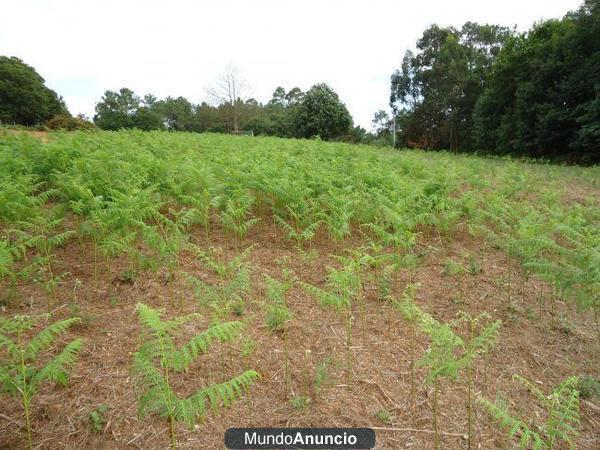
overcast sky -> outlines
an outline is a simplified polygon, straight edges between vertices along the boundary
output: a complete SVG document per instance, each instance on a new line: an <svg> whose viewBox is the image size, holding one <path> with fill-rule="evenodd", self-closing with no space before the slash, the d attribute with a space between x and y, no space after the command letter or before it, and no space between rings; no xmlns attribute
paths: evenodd
<svg viewBox="0 0 600 450"><path fill-rule="evenodd" d="M231 63L238 67L253 89L252 96L262 102L268 101L275 87L282 85L288 90L296 85L305 91L314 83L325 82L336 90L358 124L369 129L374 112L388 106L390 75L400 64L404 50L411 48L427 26L434 23L459 27L466 21L507 25L525 30L541 19L560 17L581 4L581 0L437 0L366 0L362 1L306 0L189 0L134 1L121 0L0 0L0 54L19 57L37 69L49 86L63 96L71 112L93 116L95 103L107 89L132 88L139 96L150 92L159 97L183 95L195 104L206 99L206 89L227 64Z"/></svg>

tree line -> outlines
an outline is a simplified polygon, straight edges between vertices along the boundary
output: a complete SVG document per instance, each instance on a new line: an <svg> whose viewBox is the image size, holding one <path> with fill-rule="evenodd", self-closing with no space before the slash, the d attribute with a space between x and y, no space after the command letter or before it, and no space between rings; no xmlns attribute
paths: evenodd
<svg viewBox="0 0 600 450"><path fill-rule="evenodd" d="M95 124L102 129L113 130L124 128L138 128L144 130L164 130L198 132L242 133L251 131L254 135L267 135L284 137L309 138L317 136L327 140L361 140L352 138L353 122L350 114L335 92L327 84L317 84L305 92L296 87L287 91L282 87L277 87L269 101L265 105L252 98L245 99L230 92L229 88L217 93L211 88L212 96L219 97L219 101L212 104L205 102L194 104L184 97L169 97L159 100L151 94L140 97L128 88L123 88L118 91L106 91L100 102L96 106Z"/></svg>
<svg viewBox="0 0 600 450"><path fill-rule="evenodd" d="M93 121L97 127L109 130L128 128L200 132L244 133L300 138L319 137L323 139L409 147L543 158L591 164L600 162L600 0L585 0L581 7L562 18L537 23L527 32L519 33L508 27L467 22L460 28L431 25L416 42L416 51L406 51L399 68L391 75L390 100L391 115L382 109L375 114L371 133L353 123L351 115L335 91L327 84L315 84L306 93L297 87L288 90L277 86L268 102L262 103L248 95L249 88L235 68L229 66L207 91L209 100L196 104L183 97L158 99L150 94L139 96L128 88L106 92L96 105ZM82 117L72 118L60 97L44 85L44 80L34 69L18 59L0 56L0 122L30 126L44 123L51 128L85 128L93 125Z"/></svg>
<svg viewBox="0 0 600 450"><path fill-rule="evenodd" d="M467 22L462 28L430 26L416 43L417 52L406 51L400 68L392 75L390 104L396 120L400 144L426 148L471 151L503 155L508 154L591 163L600 163L600 0L586 0L578 10L569 12L564 18L540 22L524 34L505 27Z"/></svg>

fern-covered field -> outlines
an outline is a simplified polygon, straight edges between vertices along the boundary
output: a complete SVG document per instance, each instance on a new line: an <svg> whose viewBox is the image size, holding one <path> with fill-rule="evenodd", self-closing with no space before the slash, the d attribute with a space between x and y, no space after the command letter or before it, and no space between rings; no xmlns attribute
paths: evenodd
<svg viewBox="0 0 600 450"><path fill-rule="evenodd" d="M377 430L377 448L568 448L600 448L600 169L557 166L435 152L404 151L304 140L138 131L53 133L40 136L0 130L0 435L1 448L223 448L223 431L232 426L284 427L367 426Z"/></svg>

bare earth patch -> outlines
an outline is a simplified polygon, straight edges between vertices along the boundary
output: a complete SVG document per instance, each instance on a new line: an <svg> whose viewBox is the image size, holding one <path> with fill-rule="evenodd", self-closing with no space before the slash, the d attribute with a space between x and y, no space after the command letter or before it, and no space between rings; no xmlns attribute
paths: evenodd
<svg viewBox="0 0 600 450"><path fill-rule="evenodd" d="M377 285L365 285L366 304L364 314L357 314L352 352L354 362L351 386L344 385L344 324L333 311L323 309L300 288L294 288L287 302L294 313L288 336L292 395L308 395L312 401L302 410L292 407L285 383L282 336L265 329L264 274L279 278L284 264L302 280L322 287L326 265L337 265L331 255L361 244L357 238L335 245L321 232L313 244L314 258L304 256L266 220L253 229L239 248L257 244L251 256L253 294L248 298L242 319L248 323L244 336L259 344L251 358L240 358L240 341L218 346L173 382L180 395L190 393L208 383L228 379L250 367L263 375L245 399L209 418L192 431L178 424L178 443L181 448L224 449L223 434L231 426L291 427L364 426L376 428L378 449L433 448L431 390L423 382L425 372L419 372L416 404L411 406L408 345L410 337L405 321L390 305L378 299ZM3 309L4 314L31 314L52 311L54 320L77 313L85 322L66 337L83 336L86 342L67 389L46 384L33 402L34 445L38 448L166 448L169 444L167 423L155 417L139 418L131 371L132 354L138 349L140 329L134 309L137 302L165 308L169 317L198 310L206 315L203 320L187 328L190 333L203 330L210 323L210 310L199 307L192 289L180 275L169 281L162 273L142 272L131 285L117 280L128 263L122 259L100 264L101 274L96 288L93 276L93 252L89 243L73 241L66 248L57 250L56 272L67 271L71 274L57 291L57 303L49 305L46 294L32 285L19 286L21 300L11 299ZM600 355L593 322L568 304L557 301L554 316L548 308L552 287L534 278L526 280L516 271L512 274L514 309L507 310L507 262L504 254L460 231L450 239L421 240L419 247L424 262L417 268L414 281L422 283L417 295L418 304L439 320L451 321L460 309L473 314L485 311L503 321L499 343L485 364L477 362L475 392L493 400L500 391L510 400L512 410L530 412L535 398L511 379L513 374L525 376L547 391L568 376L600 373ZM443 449L466 448L466 413L464 380L455 383L443 382L440 399L440 429L443 433ZM1 398L0 446L7 449L22 448L25 440L19 425L23 413L17 403L5 396ZM582 400L579 449L600 448L600 406L590 400ZM488 449L510 446L483 410L476 409L475 448ZM207 243L202 229L195 229L191 240L203 247L221 247L230 258L240 251L232 239L216 229ZM469 254L481 265L481 273L444 276L443 265L448 258L465 264ZM183 255L180 268L209 282L217 279L191 255ZM325 386L317 392L314 383L316 366L331 357ZM101 430L95 433L90 425L89 412L106 404ZM401 295L410 275L404 270L394 284L394 295ZM426 349L425 338L418 338L419 353ZM377 412L388 411L390 420L382 421Z"/></svg>

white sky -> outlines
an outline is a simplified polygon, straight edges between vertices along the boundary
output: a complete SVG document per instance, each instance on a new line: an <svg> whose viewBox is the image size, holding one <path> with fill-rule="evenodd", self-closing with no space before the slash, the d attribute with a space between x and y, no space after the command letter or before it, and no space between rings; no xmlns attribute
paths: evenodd
<svg viewBox="0 0 600 450"><path fill-rule="evenodd" d="M19 57L37 69L49 86L63 96L71 112L93 116L95 103L107 89L132 88L139 96L150 92L159 97L183 95L195 104L206 99L206 89L229 62L237 66L253 89L253 95L258 101L267 102L276 86L282 85L288 90L296 85L305 91L315 83L326 82L336 90L358 124L370 130L374 111L388 108L390 74L400 65L404 50L412 48L427 26L434 23L459 27L467 21L517 26L519 30L525 30L536 21L561 16L580 5L583 0L413 0L409 1L393 0L272 0L171 0L167 1L97 0L0 0L0 55Z"/></svg>

